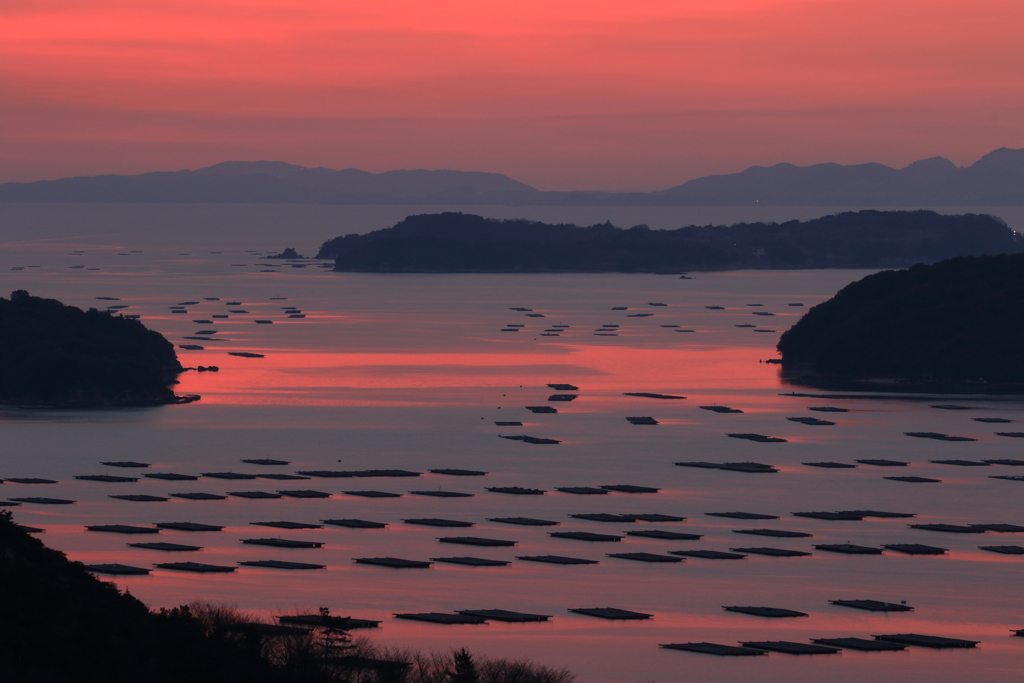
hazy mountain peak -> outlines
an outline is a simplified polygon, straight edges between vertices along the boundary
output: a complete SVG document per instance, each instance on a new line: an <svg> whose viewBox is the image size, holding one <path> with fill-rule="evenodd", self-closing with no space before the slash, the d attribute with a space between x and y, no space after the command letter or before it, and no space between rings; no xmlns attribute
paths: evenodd
<svg viewBox="0 0 1024 683"><path fill-rule="evenodd" d="M309 169L301 166L279 161L226 161L211 166L194 170L192 174L229 177L240 177L254 175L266 175L278 178L285 178Z"/></svg>

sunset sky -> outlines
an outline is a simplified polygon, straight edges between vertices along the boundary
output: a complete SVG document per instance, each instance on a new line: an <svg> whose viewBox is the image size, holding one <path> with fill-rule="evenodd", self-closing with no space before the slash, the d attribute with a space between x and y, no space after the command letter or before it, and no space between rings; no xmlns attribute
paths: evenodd
<svg viewBox="0 0 1024 683"><path fill-rule="evenodd" d="M738 171L752 164L878 161L896 166L939 154L965 165L997 147L1024 147L1024 4L1019 0L495 0L485 2L463 0L350 2L330 0L0 0L0 181L195 168L230 159L274 159L305 165L380 171L403 168L445 168L502 172L542 189L630 189L671 186L701 175Z"/></svg>

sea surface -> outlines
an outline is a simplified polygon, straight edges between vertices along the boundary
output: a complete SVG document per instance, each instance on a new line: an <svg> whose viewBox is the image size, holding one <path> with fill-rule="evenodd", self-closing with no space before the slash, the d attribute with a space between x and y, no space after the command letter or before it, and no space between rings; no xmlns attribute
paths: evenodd
<svg viewBox="0 0 1024 683"><path fill-rule="evenodd" d="M782 382L773 359L778 336L808 310L869 270L742 271L668 275L379 275L335 273L315 262L266 261L259 257L291 245L308 254L329 237L387 226L418 207L0 205L0 293L20 289L82 307L116 305L179 344L201 345L178 356L189 367L217 365L220 372L184 372L176 391L203 396L192 405L84 411L0 409L0 476L58 479L54 485L0 484L0 499L39 496L76 500L73 505L23 505L13 508L17 522L46 530L39 537L77 561L138 566L188 560L223 565L270 559L324 564L326 570L292 571L245 567L221 576L156 569L148 576L111 579L154 608L198 600L231 604L267 617L327 606L335 614L382 621L380 628L354 632L383 644L439 650L458 648L570 668L584 682L693 681L1019 681L1024 673L1024 641L1010 631L1024 628L1023 558L979 550L983 545L1024 545L1022 533L955 534L912 529L908 523L1024 524L1024 481L990 478L1024 473L1011 466L960 467L930 460L1024 459L1024 440L997 436L997 431L1024 431L1024 403L1012 397L832 399L787 396L805 390ZM720 657L661 649L658 644L858 637L915 632L980 641L978 648L806 656ZM820 207L636 209L451 207L491 215L667 227L696 223L808 218L834 211ZM253 474L403 468L419 477L160 481L101 483L73 479L95 474L242 472ZM807 557L646 563L608 557L607 553L766 547L810 551ZM445 626L398 619L393 614L494 608L552 615L546 623ZM289 490L311 489L331 494L329 499L302 499L128 502L110 495ZM85 531L85 525L176 522L223 524L223 532L131 536ZM949 549L941 556L849 555L820 551L815 544L920 543ZM391 569L353 563L353 558L390 557L418 560L469 555L511 562L486 569L436 563L428 569ZM387 522L387 529L279 530L250 523L275 520L315 523L336 517ZM853 509L915 513L914 519L819 520L792 516L793 512ZM682 522L600 523L570 517L582 513L656 513L686 517ZM680 461L757 462L776 466L778 473L749 473L675 466ZM829 604L838 598L907 602L911 613L871 613ZM606 621L567 610L611 606L653 615L641 621ZM907 467L823 469L801 463L866 459L904 460ZM730 605L780 607L808 613L807 617L771 619L724 611ZM294 550L242 544L241 539L274 537L322 542L323 548ZM573 495L556 487L654 486L658 493ZM515 540L515 548L481 548L438 542L449 535ZM666 541L623 535L641 528L700 534L700 540ZM127 547L147 540L199 545L198 553L169 553ZM598 560L597 565L559 566L515 559L546 554ZM622 536L616 543L551 538L549 531L584 531ZM424 516L474 522L471 529L439 529L402 522ZM776 538L734 533L759 527L810 533L811 538ZM525 527L487 521L518 516L558 521L558 527ZM907 437L909 431L933 431L977 439L956 443ZM747 521L705 515L726 510L771 514L780 519ZM758 443L725 436L729 433L757 433L786 439L786 443ZM544 489L543 496L514 496L485 490L511 486ZM486 476L458 477L429 473L438 468L480 469ZM118 459L151 463L144 471L102 466ZM555 446L504 439L499 434L559 439ZM785 418L811 416L833 420L834 426L808 426ZM676 401L628 396L624 392L653 392L687 397ZM384 490L403 497L370 499L343 493ZM437 498L409 491L457 491L473 497ZM291 464L267 468L241 459L276 458ZM744 412L721 415L698 406L727 405ZM939 483L904 483L886 476L920 476ZM841 414L807 411L823 404L849 409ZM554 406L558 414L533 414L524 406ZM976 417L1002 417L1014 424L982 424ZM656 418L658 425L631 425L636 416ZM554 393L577 394L571 402L549 401ZM572 383L579 391L555 392L554 383ZM289 318L285 306L298 307L306 318ZM237 350L263 354L262 359L231 356Z"/></svg>

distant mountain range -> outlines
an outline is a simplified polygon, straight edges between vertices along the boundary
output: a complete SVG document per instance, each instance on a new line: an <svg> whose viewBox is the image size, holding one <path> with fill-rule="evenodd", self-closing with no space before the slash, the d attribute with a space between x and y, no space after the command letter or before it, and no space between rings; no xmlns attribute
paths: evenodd
<svg viewBox="0 0 1024 683"><path fill-rule="evenodd" d="M0 184L0 202L187 203L290 203L424 205L476 204L574 206L762 206L1001 206L1024 205L1024 149L1001 148L989 153L969 167L960 167L941 157L917 161L900 170L876 163L849 165L830 163L801 167L786 163L769 167L753 166L740 173L701 177L662 191L621 193L592 191L543 192L502 174L443 170L415 170L374 173L353 169L308 168L282 162L231 161L196 170L66 178L58 180Z"/></svg>

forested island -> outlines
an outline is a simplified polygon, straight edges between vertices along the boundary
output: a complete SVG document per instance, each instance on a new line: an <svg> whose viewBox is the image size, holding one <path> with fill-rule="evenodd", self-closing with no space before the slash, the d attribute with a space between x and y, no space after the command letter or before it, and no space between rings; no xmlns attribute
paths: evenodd
<svg viewBox="0 0 1024 683"><path fill-rule="evenodd" d="M1024 254L961 257L930 265L917 265L907 270L879 272L844 287L831 299L814 307L780 338L778 345L784 373L797 383L824 385L847 380L893 382L962 388L987 389L1024 384Z"/></svg>
<svg viewBox="0 0 1024 683"><path fill-rule="evenodd" d="M334 259L337 272L670 272L687 270L904 267L918 263L930 263L957 256L1005 253L1024 251L1024 243L1001 219L985 214L945 215L930 211L865 211L841 213L807 221L776 223L743 223L730 226L692 226L671 230L653 230L644 224L625 229L606 223L583 227L572 224L550 224L525 220L501 220L454 212L410 216L389 228L334 238L323 244L316 258Z"/></svg>
<svg viewBox="0 0 1024 683"><path fill-rule="evenodd" d="M86 407L128 405L151 405L186 402L198 397L177 397L169 386L183 369L177 359L173 345L157 332L147 329L141 322L92 308L87 311L50 299L32 296L25 290L16 290L9 299L0 298L0 403L65 407Z"/></svg>

